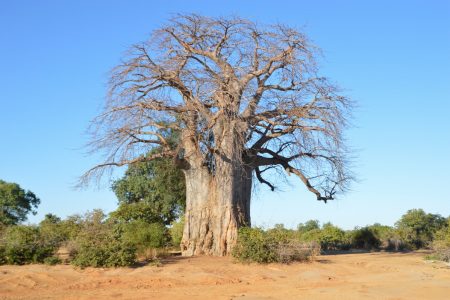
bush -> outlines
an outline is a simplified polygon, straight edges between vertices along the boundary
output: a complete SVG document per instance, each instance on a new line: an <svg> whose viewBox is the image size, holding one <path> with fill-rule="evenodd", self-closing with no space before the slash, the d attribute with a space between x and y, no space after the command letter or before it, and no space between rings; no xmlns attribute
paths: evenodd
<svg viewBox="0 0 450 300"><path fill-rule="evenodd" d="M435 254L434 256L439 260L450 262L450 219L447 224L447 226L436 232L435 237L435 238L432 245L434 250L435 250Z"/></svg>
<svg viewBox="0 0 450 300"><path fill-rule="evenodd" d="M320 225L318 220L310 220L304 223L300 223L297 228L297 231L300 233L305 233L314 230L318 230L320 229Z"/></svg>
<svg viewBox="0 0 450 300"><path fill-rule="evenodd" d="M242 262L272 263L270 262L288 263L294 261L300 261L310 259L318 253L319 249L318 245L313 243L304 243L292 238L294 236L294 232L281 228L277 228L266 231L260 228L250 228L246 227L239 230L238 240L236 245L233 249L232 254L235 258Z"/></svg>
<svg viewBox="0 0 450 300"><path fill-rule="evenodd" d="M323 226L319 236L319 241L321 249L328 250L348 250L351 245L351 237L343 230L338 227L331 224L332 223L327 223L323 225Z"/></svg>
<svg viewBox="0 0 450 300"><path fill-rule="evenodd" d="M311 242L307 243L296 240L291 240L281 243L279 243L275 251L276 251L277 262L284 263L290 263L296 261L307 261L312 259L316 256L320 254L320 245L315 242Z"/></svg>
<svg viewBox="0 0 450 300"><path fill-rule="evenodd" d="M348 250L351 245L351 239L350 235L340 228L329 223L324 224L321 229L317 221L312 220L304 224L299 224L297 231L300 241L309 242L314 242L320 244L320 248L323 250Z"/></svg>
<svg viewBox="0 0 450 300"><path fill-rule="evenodd" d="M100 243L89 241L89 238L80 240L78 240L79 244L77 248L75 257L71 263L76 266L83 267L112 267L129 266L134 264L136 260L136 250L130 245L117 240L117 236L111 235L105 235L105 238L102 238Z"/></svg>
<svg viewBox="0 0 450 300"><path fill-rule="evenodd" d="M124 242L130 244L137 250L137 254L146 256L149 251L153 252L152 258L157 255L155 251L156 249L165 247L167 245L169 238L168 233L166 228L163 224L159 223L148 223L143 220L136 220L122 225L123 229L122 238Z"/></svg>
<svg viewBox="0 0 450 300"><path fill-rule="evenodd" d="M408 246L402 238L398 230L392 227L376 223L367 227L373 232L375 236L380 242L379 247L386 250L400 251L408 248Z"/></svg>
<svg viewBox="0 0 450 300"><path fill-rule="evenodd" d="M355 229L351 234L352 238L352 245L354 248L363 249L377 249L380 247L381 243L380 239L377 236L377 235L371 227L367 227L359 228Z"/></svg>
<svg viewBox="0 0 450 300"><path fill-rule="evenodd" d="M68 235L64 230L62 222L60 218L55 216L51 214L47 214L44 219L44 220L40 222L39 227L40 234L40 238L45 244L52 245L52 247L57 248L61 245L61 243L68 239Z"/></svg>
<svg viewBox="0 0 450 300"><path fill-rule="evenodd" d="M431 244L434 234L443 227L445 227L446 221L442 216L434 214L427 214L421 209L413 209L407 211L396 224L396 226L403 241L405 241L411 248L416 249L427 247Z"/></svg>
<svg viewBox="0 0 450 300"><path fill-rule="evenodd" d="M58 257L54 256L49 256L51 257L47 257L43 260L44 264L51 265L55 265L61 263L61 261Z"/></svg>
<svg viewBox="0 0 450 300"><path fill-rule="evenodd" d="M274 241L270 241L267 235L262 228L254 228L244 227L239 230L237 243L232 251L232 256L243 262L250 262L267 263L276 261L276 255L274 251L273 251L276 245Z"/></svg>
<svg viewBox="0 0 450 300"><path fill-rule="evenodd" d="M0 243L0 256L1 254L0 262L6 264L14 264L39 263L43 262L45 258L52 256L55 249L53 245L44 243L46 241L42 241L38 227L32 226L19 225L17 226L12 226L8 227L3 231Z"/></svg>
<svg viewBox="0 0 450 300"><path fill-rule="evenodd" d="M151 203L143 202L137 202L135 203L121 203L117 209L110 214L111 218L116 220L120 222L129 222L139 220L143 220L149 223L164 223L164 220L162 216L160 211Z"/></svg>
<svg viewBox="0 0 450 300"><path fill-rule="evenodd" d="M184 226L184 217L181 217L179 220L172 223L172 227L169 229L171 240L171 245L176 248L179 249L181 242L183 234Z"/></svg>
<svg viewBox="0 0 450 300"><path fill-rule="evenodd" d="M82 227L74 241L74 248L75 256L71 263L80 267L109 267L128 266L134 264L136 259L136 248L129 242L123 240L121 235L122 233L120 228L111 222L106 222L104 212L97 210L87 214L82 224Z"/></svg>

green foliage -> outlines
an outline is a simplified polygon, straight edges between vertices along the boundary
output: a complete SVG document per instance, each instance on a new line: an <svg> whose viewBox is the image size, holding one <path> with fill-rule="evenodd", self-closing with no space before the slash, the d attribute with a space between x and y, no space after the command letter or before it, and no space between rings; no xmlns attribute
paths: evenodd
<svg viewBox="0 0 450 300"><path fill-rule="evenodd" d="M269 263L274 262L285 263L310 259L319 252L319 248L317 244L311 243L303 243L295 239L295 232L279 227L266 231L260 228L254 228L244 227L239 230L238 241L232 252L233 257L242 262L246 262Z"/></svg>
<svg viewBox="0 0 450 300"><path fill-rule="evenodd" d="M322 227L319 237L319 241L322 249L325 250L348 250L351 245L351 239L349 235L343 230L338 227L333 225L330 223L325 223Z"/></svg>
<svg viewBox="0 0 450 300"><path fill-rule="evenodd" d="M443 227L435 233L435 237L434 242L439 244L443 246L444 247L450 247L450 220L449 218L447 225Z"/></svg>
<svg viewBox="0 0 450 300"><path fill-rule="evenodd" d="M140 220L142 220L148 223L158 223L165 224L166 220L161 211L153 203L145 202L136 202L134 203L121 203L117 209L110 214L111 218L118 220L120 222L130 222Z"/></svg>
<svg viewBox="0 0 450 300"><path fill-rule="evenodd" d="M376 233L371 227L365 226L367 227L358 228L354 230L351 234L352 240L352 245L354 248L365 249L376 249L380 247L381 243L381 242Z"/></svg>
<svg viewBox="0 0 450 300"><path fill-rule="evenodd" d="M22 264L43 262L45 258L52 256L55 249L52 244L46 244L41 238L39 228L34 226L16 225L18 226L8 226L2 233L0 244L0 262L8 264Z"/></svg>
<svg viewBox="0 0 450 300"><path fill-rule="evenodd" d="M276 261L276 256L273 250L275 245L275 241L270 240L264 230L260 228L254 228L244 227L239 230L237 243L232 251L232 255L240 261L245 262L249 262L268 263Z"/></svg>
<svg viewBox="0 0 450 300"><path fill-rule="evenodd" d="M155 217L159 218L165 225L168 225L177 218L184 209L185 203L185 180L183 172L175 166L173 160L166 158L137 163L129 166L123 178L114 182L112 188L121 204L144 203L137 209L144 209L153 220L147 220L150 222L156 222ZM176 143L177 137L175 133L167 133L167 138L172 140L171 143ZM156 149L148 154L150 155L157 153L160 149ZM122 209L127 211L127 208Z"/></svg>
<svg viewBox="0 0 450 300"><path fill-rule="evenodd" d="M40 203L40 199L36 197L36 195L30 191L26 191L21 188L18 184L14 183L10 183L0 180L0 226L5 225L12 225L17 224L26 220L28 213L36 214L35 210Z"/></svg>
<svg viewBox="0 0 450 300"><path fill-rule="evenodd" d="M54 256L49 256L51 257L46 257L43 261L44 264L51 265L56 265L61 263L61 261L58 257Z"/></svg>
<svg viewBox="0 0 450 300"><path fill-rule="evenodd" d="M169 231L170 233L171 238L171 242L172 246L177 247L179 247L180 246L183 234L184 226L184 216L182 216L179 220L172 223L172 226Z"/></svg>
<svg viewBox="0 0 450 300"><path fill-rule="evenodd" d="M406 249L408 247L404 240L403 241L398 230L390 226L383 225L376 223L367 227L374 235L379 241L379 247L386 250L393 250L397 251Z"/></svg>
<svg viewBox="0 0 450 300"><path fill-rule="evenodd" d="M417 249L425 247L429 245L432 240L435 233L441 228L445 226L446 222L445 218L439 215L435 214L429 214L425 213L422 209L414 209L407 211L396 224L396 226L400 234L401 238L413 248Z"/></svg>
<svg viewBox="0 0 450 300"><path fill-rule="evenodd" d="M318 220L310 220L304 223L300 223L297 228L297 230L299 233L303 233L311 231L320 229L320 225Z"/></svg>
<svg viewBox="0 0 450 300"><path fill-rule="evenodd" d="M62 222L60 218L56 216L51 214L47 214L44 220L39 224L40 236L41 240L46 244L52 245L55 248L60 246L62 242L68 239L68 235L64 230Z"/></svg>
<svg viewBox="0 0 450 300"><path fill-rule="evenodd" d="M297 228L297 234L300 241L310 242L314 242L319 243L322 250L346 250L350 248L351 244L351 238L350 234L336 226L330 223L324 223L321 229L318 220L311 220L303 224L299 224Z"/></svg>
<svg viewBox="0 0 450 300"><path fill-rule="evenodd" d="M136 250L134 246L128 242L122 239L120 228L111 222L105 221L105 216L103 212L98 209L86 215L82 223L82 227L74 241L75 255L72 264L83 268L88 266L97 267L109 267L128 266L135 263L136 255Z"/></svg>
<svg viewBox="0 0 450 300"><path fill-rule="evenodd" d="M162 248L166 246L168 242L168 235L167 228L163 224L159 223L148 223L142 220L135 220L131 222L123 225L123 230L122 237L123 241L131 245L137 249L138 253L144 253L148 249L153 249Z"/></svg>
<svg viewBox="0 0 450 300"><path fill-rule="evenodd" d="M435 249L435 253L434 255L436 259L448 262L450 262L450 218L449 218L446 225L436 232L434 240L432 244L434 251Z"/></svg>

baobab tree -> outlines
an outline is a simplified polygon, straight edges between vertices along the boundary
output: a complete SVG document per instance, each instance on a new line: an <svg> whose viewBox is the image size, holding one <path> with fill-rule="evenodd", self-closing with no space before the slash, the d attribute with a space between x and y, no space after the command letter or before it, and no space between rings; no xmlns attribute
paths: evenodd
<svg viewBox="0 0 450 300"><path fill-rule="evenodd" d="M161 28L153 32L147 41L133 45L120 65L112 70L105 110L93 122L91 148L105 152L105 161L89 170L84 177L100 176L107 168L171 156L175 164L184 171L186 182L186 199L185 224L181 247L183 255L227 255L235 244L239 227L250 225L250 202L254 179L274 190L277 177L283 174L294 174L318 200L326 202L345 189L349 181L342 131L345 127L350 105L348 99L340 94L339 89L327 79L319 75L316 61L318 49L310 43L306 36L295 29L283 25L261 26L253 22L238 18L212 18L195 15L178 15ZM180 138L177 144L167 142L167 132L176 132ZM159 151L150 151L159 146Z"/></svg>

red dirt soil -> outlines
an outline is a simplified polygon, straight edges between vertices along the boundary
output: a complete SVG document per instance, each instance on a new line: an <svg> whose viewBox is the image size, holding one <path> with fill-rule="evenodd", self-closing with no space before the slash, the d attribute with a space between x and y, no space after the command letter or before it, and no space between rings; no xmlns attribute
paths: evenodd
<svg viewBox="0 0 450 300"><path fill-rule="evenodd" d="M175 258L164 260L162 267L148 266L133 268L101 269L88 268L83 270L67 265L50 266L40 265L12 266L0 266L0 299L176 299L244 299L248 300L265 299L433 299L450 299L450 266L439 262L428 262L423 259L425 253L378 253L346 254L318 256L315 262L286 265L273 264L263 265L234 263L232 258L209 257Z"/></svg>

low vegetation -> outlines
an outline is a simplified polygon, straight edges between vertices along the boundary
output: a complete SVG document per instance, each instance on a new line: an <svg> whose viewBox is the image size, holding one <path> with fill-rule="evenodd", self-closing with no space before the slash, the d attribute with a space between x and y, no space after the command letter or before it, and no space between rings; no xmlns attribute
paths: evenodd
<svg viewBox="0 0 450 300"><path fill-rule="evenodd" d="M39 225L4 225L0 227L0 264L14 264L45 263L51 265L67 262L80 267L109 267L130 266L140 261L159 262L158 257L169 249L178 250L183 230L183 217L168 225L155 215L151 216L149 205L132 203L128 204L122 203L116 211L107 216L100 209L81 215L74 215L63 220L49 213ZM287 229L281 223L270 229L256 228L240 228L238 240L232 254L239 262L276 263L287 263L311 260L321 252L344 251L351 249L382 250L398 251L425 248L435 250L431 258L450 262L450 220L437 215L428 214L421 210L409 210L393 227L377 224L349 230L344 230L330 223L320 224L316 219L299 224L296 229ZM142 208L146 213L139 212Z"/></svg>
<svg viewBox="0 0 450 300"><path fill-rule="evenodd" d="M318 243L314 242L305 242L298 239L294 231L284 229L281 225L272 229L266 231L260 228L241 228L239 232L239 236L237 244L234 248L232 254L235 258L242 262L272 263L270 262L287 263L295 261L304 261L313 259L320 251L320 247Z"/></svg>
<svg viewBox="0 0 450 300"><path fill-rule="evenodd" d="M450 262L450 218L448 218L447 221L447 225L436 232L435 237L432 243L432 246L435 251L433 255L433 258L447 262Z"/></svg>
<svg viewBox="0 0 450 300"><path fill-rule="evenodd" d="M261 228L241 228L237 244L232 254L238 260L244 262L255 262L260 263L301 261L313 259L318 252L341 251L354 249L399 251L403 250L430 249L435 250L432 258L450 262L450 218L447 220L439 215L428 214L420 209L413 209L404 214L394 227L383 225L377 223L372 225L346 231L330 223L326 223L321 226L317 220L312 220L299 224L296 230L286 229L280 224L271 229L265 230Z"/></svg>
<svg viewBox="0 0 450 300"><path fill-rule="evenodd" d="M168 228L161 223L149 223L144 220L137 219L130 221L125 221L111 216L107 216L100 210L95 210L82 216L76 215L63 220L53 215L48 215L38 226L30 225L19 225L4 227L0 233L0 264L13 264L44 263L52 265L65 261L80 267L110 267L129 266L135 264L139 259L146 260L151 260L156 258L158 250L172 246ZM61 252L68 256L64 258L60 257Z"/></svg>

